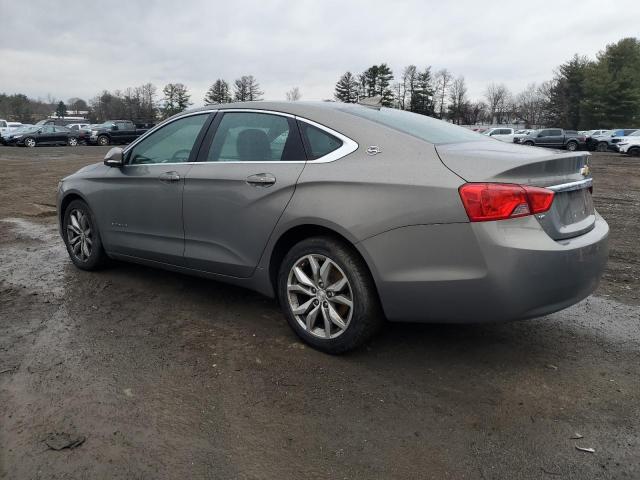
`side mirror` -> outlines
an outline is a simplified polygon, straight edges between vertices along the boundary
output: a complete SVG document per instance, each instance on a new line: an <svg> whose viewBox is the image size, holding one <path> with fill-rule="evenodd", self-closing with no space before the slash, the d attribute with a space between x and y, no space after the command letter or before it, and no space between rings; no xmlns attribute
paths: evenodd
<svg viewBox="0 0 640 480"><path fill-rule="evenodd" d="M104 158L104 165L111 167L122 167L124 164L123 149L119 147L112 147L108 152Z"/></svg>

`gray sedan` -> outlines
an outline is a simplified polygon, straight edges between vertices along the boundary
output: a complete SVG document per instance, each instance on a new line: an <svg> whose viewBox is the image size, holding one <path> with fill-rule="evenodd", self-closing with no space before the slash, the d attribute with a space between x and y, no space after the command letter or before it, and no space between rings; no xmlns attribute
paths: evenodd
<svg viewBox="0 0 640 480"><path fill-rule="evenodd" d="M336 353L356 348L372 336L385 320L425 322L489 322L537 317L568 307L589 295L596 287L607 260L608 225L593 208L588 153L551 151L492 141L484 136L429 117L391 109L339 103L278 103L258 102L211 106L173 116L125 148L112 148L103 163L87 166L59 184L58 207L61 234L74 265L89 271L103 266L109 258L140 263L240 285L277 298L291 327L304 340L320 350Z"/></svg>

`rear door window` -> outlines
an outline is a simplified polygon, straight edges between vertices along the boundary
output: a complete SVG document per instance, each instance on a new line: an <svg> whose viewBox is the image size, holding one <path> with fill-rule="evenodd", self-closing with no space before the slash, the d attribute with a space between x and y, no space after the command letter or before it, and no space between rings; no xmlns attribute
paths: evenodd
<svg viewBox="0 0 640 480"><path fill-rule="evenodd" d="M206 161L211 162L243 162L247 161L260 162L289 161L302 161L306 160L299 134L292 119L276 114L252 112L225 112L217 128L208 153Z"/></svg>

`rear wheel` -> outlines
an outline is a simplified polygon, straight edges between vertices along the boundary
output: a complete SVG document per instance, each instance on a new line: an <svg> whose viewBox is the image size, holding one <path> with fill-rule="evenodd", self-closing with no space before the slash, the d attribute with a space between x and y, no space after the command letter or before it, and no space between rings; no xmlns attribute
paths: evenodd
<svg viewBox="0 0 640 480"><path fill-rule="evenodd" d="M98 137L98 144L102 146L106 146L110 144L110 138L104 135L102 135Z"/></svg>
<svg viewBox="0 0 640 480"><path fill-rule="evenodd" d="M73 263L79 268L85 270L94 270L100 268L105 262L107 258L103 249L97 225L87 204L81 200L74 200L66 208L63 219L63 237L70 257Z"/></svg>
<svg viewBox="0 0 640 480"><path fill-rule="evenodd" d="M74 147L78 145L78 139L74 137L69 137L67 141L67 145L70 146Z"/></svg>
<svg viewBox="0 0 640 480"><path fill-rule="evenodd" d="M636 157L640 156L640 147L632 147L627 151L628 155Z"/></svg>
<svg viewBox="0 0 640 480"><path fill-rule="evenodd" d="M569 151L576 151L578 147L578 146L577 142L573 141L569 141L566 145L566 149Z"/></svg>
<svg viewBox="0 0 640 480"><path fill-rule="evenodd" d="M329 237L314 237L302 241L294 246L286 255L280 267L277 286L280 303L290 325L299 337L313 347L328 353L336 354L352 350L362 345L374 335L382 324L383 317L372 278L364 262L350 247L339 241Z"/></svg>
<svg viewBox="0 0 640 480"><path fill-rule="evenodd" d="M30 137L29 137L24 140L24 145L27 147L32 148L36 146L36 141L34 138Z"/></svg>
<svg viewBox="0 0 640 480"><path fill-rule="evenodd" d="M606 142L599 142L597 145L596 150L599 152L607 152L608 150L608 143Z"/></svg>

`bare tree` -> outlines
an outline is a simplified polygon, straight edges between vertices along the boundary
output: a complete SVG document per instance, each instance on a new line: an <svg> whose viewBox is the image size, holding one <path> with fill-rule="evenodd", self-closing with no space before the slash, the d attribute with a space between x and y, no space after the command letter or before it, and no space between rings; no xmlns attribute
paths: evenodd
<svg viewBox="0 0 640 480"><path fill-rule="evenodd" d="M463 76L458 76L451 84L449 91L449 106L448 108L450 117L453 122L459 124L464 121L465 114L468 108L467 89L465 81Z"/></svg>
<svg viewBox="0 0 640 480"><path fill-rule="evenodd" d="M508 118L511 101L511 94L507 87L503 84L496 84L492 83L487 86L485 97L487 101L490 119L490 122L500 124L505 122Z"/></svg>
<svg viewBox="0 0 640 480"><path fill-rule="evenodd" d="M298 87L296 87L298 86L294 87L286 93L286 97L287 101L297 101L301 99L302 95Z"/></svg>
<svg viewBox="0 0 640 480"><path fill-rule="evenodd" d="M517 117L524 122L527 128L541 125L543 116L546 109L545 91L543 86L538 86L534 83L528 85L526 89L518 94L515 98L514 103L514 111Z"/></svg>
<svg viewBox="0 0 640 480"><path fill-rule="evenodd" d="M442 69L435 74L435 111L440 119L444 118L445 109L447 100L446 95L454 76L448 70Z"/></svg>

